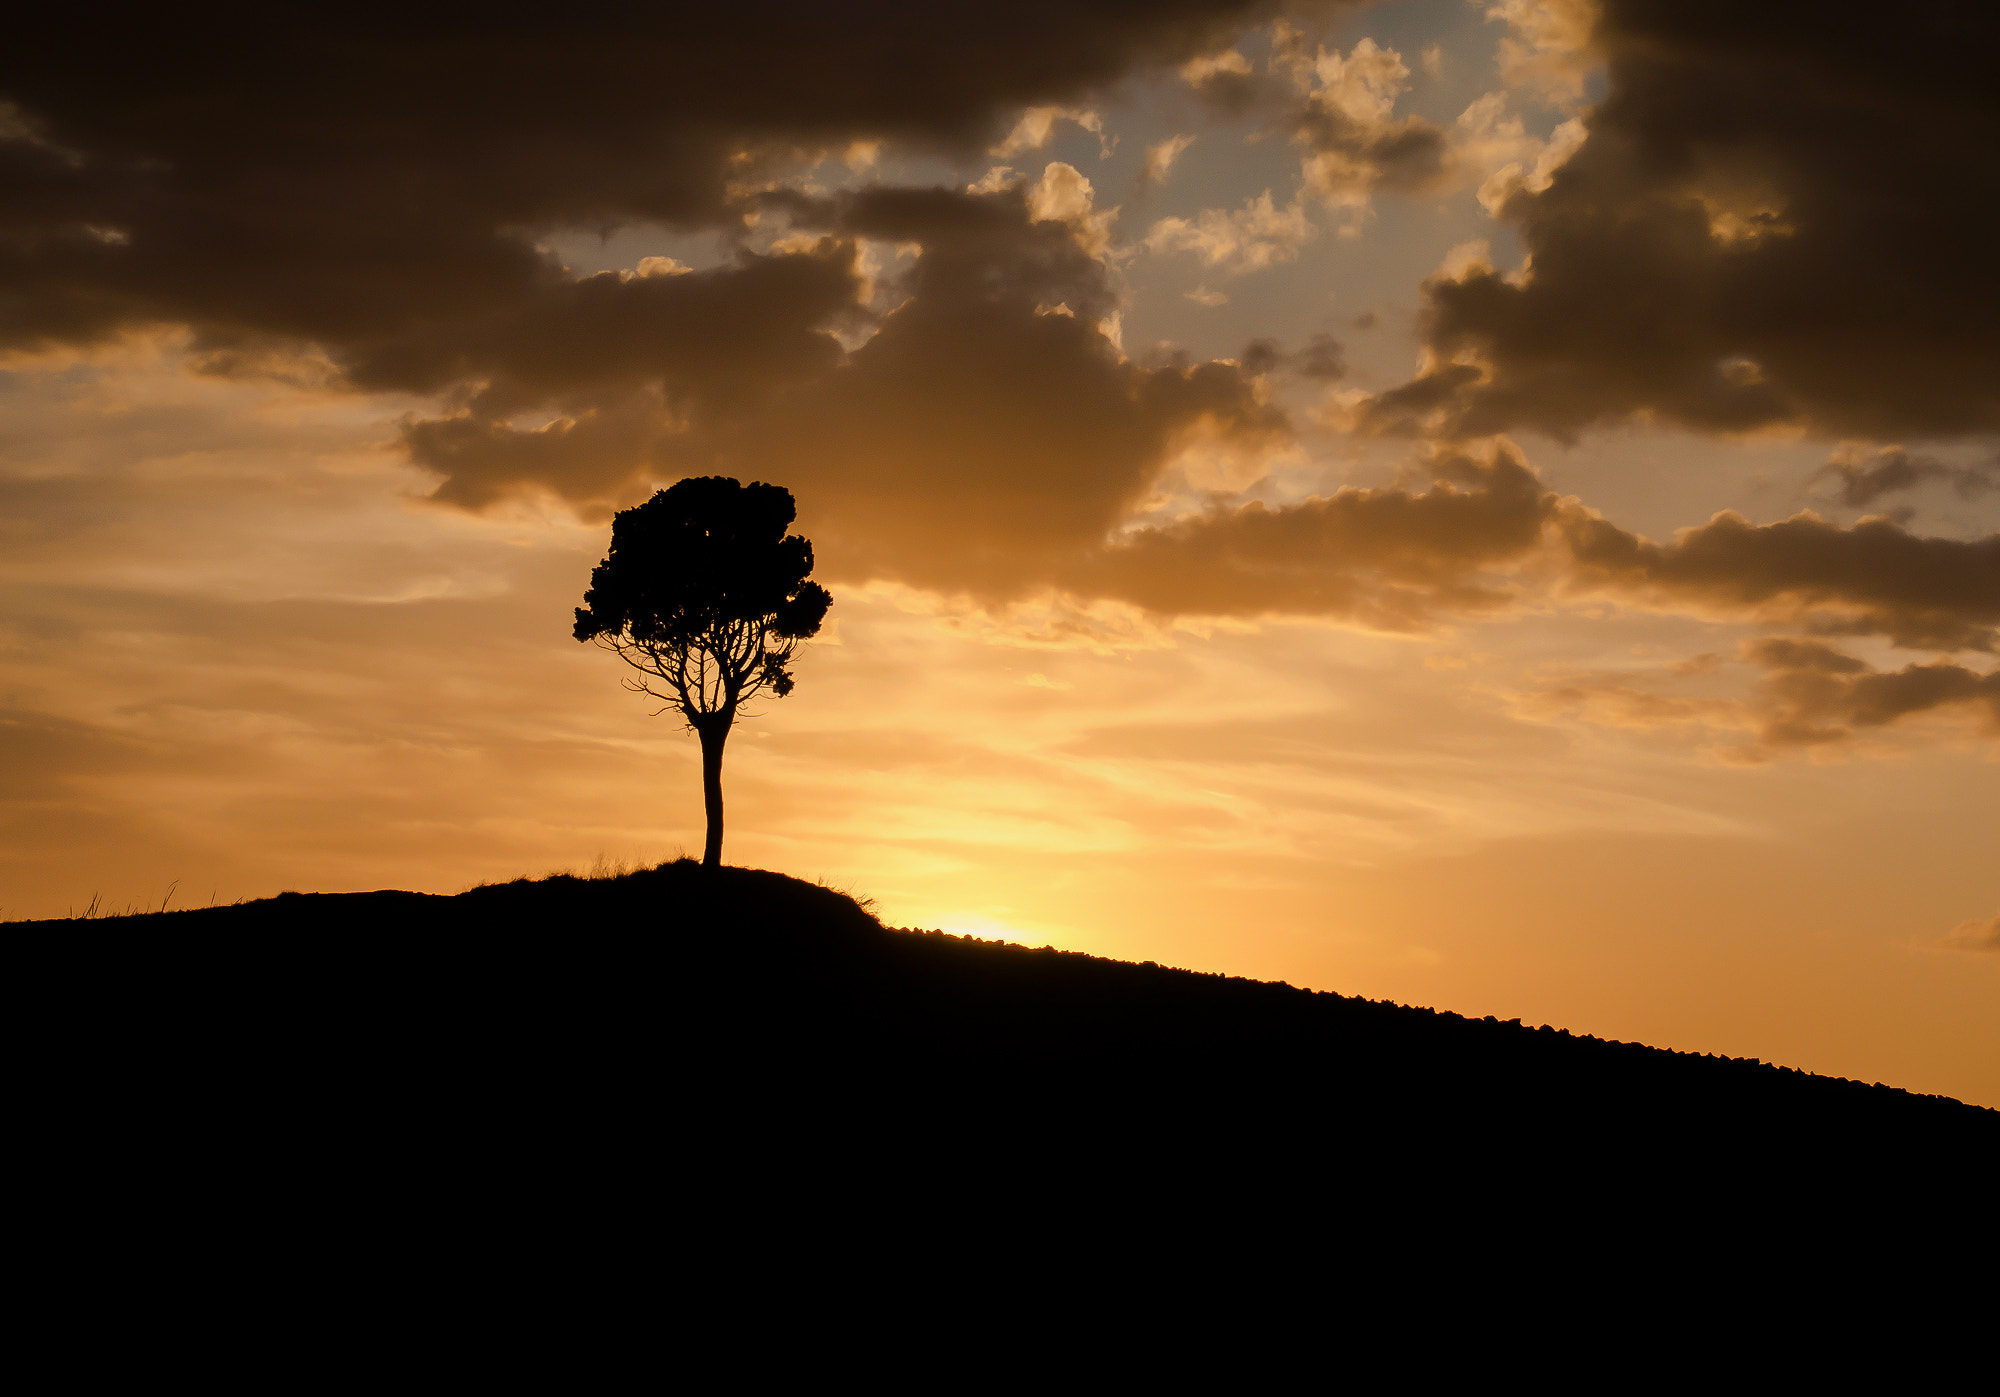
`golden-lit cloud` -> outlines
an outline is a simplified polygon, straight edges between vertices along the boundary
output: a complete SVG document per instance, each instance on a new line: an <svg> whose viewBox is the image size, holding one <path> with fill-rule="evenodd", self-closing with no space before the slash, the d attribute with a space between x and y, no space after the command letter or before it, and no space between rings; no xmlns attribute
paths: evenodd
<svg viewBox="0 0 2000 1397"><path fill-rule="evenodd" d="M1192 134L1178 134L1148 146L1141 172L1142 183L1150 185L1166 182L1177 159L1196 140Z"/></svg>
<svg viewBox="0 0 2000 1397"><path fill-rule="evenodd" d="M1302 168L1303 185L1342 220L1342 232L1356 233L1369 215L1371 195L1379 189L1415 190L1436 185L1446 176L1448 137L1439 127L1417 116L1394 116L1395 101L1408 87L1410 74L1399 53L1365 37L1344 54L1319 47L1309 54L1296 36L1280 34L1279 53L1289 70L1300 101L1290 118L1295 125L1295 138L1306 147Z"/></svg>
<svg viewBox="0 0 2000 1397"><path fill-rule="evenodd" d="M991 148L989 154L1003 158L1041 149L1047 145L1054 133L1058 121L1069 122L1099 138L1104 156L1110 155L1111 143L1105 141L1101 117L1095 110L1040 106L1027 109L1004 140Z"/></svg>
<svg viewBox="0 0 2000 1397"><path fill-rule="evenodd" d="M1729 11L1606 0L1589 44L1605 60L1609 93L1559 145L1569 153L1548 175L1492 185L1488 202L1518 228L1531 265L1516 277L1494 269L1425 283L1429 368L1376 401L1377 424L1455 436L1527 428L1561 436L1637 414L1711 433L1790 427L1877 439L2000 429L2000 352L1982 328L2000 312L2000 288L1984 233L2000 145L1982 54L1996 37L1991 14L1923 5L1889 25L1869 9L1801 10L1782 43L1752 36ZM1581 34L1581 11L1540 5L1548 33Z"/></svg>
<svg viewBox="0 0 2000 1397"><path fill-rule="evenodd" d="M1505 22L1509 32L1499 41L1495 63L1507 87L1533 90L1546 101L1570 107L1584 97L1585 79L1596 59L1591 40L1602 10L1599 0L1496 0L1485 7L1486 18Z"/></svg>
<svg viewBox="0 0 2000 1397"><path fill-rule="evenodd" d="M1269 189L1245 202L1239 209L1205 209L1194 218L1170 217L1157 221L1147 235L1146 246L1155 253L1193 252L1204 265L1237 274L1260 270L1296 258L1300 248L1315 232L1302 204L1296 200L1282 209L1275 207Z"/></svg>

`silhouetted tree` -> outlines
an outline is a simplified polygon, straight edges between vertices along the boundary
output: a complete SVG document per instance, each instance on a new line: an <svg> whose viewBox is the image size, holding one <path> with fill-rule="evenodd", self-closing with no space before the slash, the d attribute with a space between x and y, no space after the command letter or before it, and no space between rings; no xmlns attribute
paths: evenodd
<svg viewBox="0 0 2000 1397"><path fill-rule="evenodd" d="M720 773L724 743L742 705L764 690L782 698L795 687L788 665L799 642L817 633L833 600L825 588L806 580L814 567L810 541L786 532L797 512L791 492L777 486L718 477L688 478L614 517L610 552L594 571L582 607L577 609L574 635L613 651L643 677L624 682L682 714L701 742L707 827L703 865L719 866L724 823Z"/></svg>

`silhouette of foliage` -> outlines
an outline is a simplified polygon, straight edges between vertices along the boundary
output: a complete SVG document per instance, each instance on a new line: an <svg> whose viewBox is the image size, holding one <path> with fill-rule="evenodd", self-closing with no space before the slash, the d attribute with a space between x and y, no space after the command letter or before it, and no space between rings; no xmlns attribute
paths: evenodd
<svg viewBox="0 0 2000 1397"><path fill-rule="evenodd" d="M723 828L720 770L724 743L743 705L764 691L782 699L795 687L789 666L798 643L818 633L833 599L826 589L808 579L814 565L810 541L786 532L797 514L791 492L774 485L716 477L687 478L614 517L610 551L594 570L583 604L575 613L574 637L609 649L640 675L626 686L661 700L684 717L701 742L707 831L702 865L719 867Z"/></svg>

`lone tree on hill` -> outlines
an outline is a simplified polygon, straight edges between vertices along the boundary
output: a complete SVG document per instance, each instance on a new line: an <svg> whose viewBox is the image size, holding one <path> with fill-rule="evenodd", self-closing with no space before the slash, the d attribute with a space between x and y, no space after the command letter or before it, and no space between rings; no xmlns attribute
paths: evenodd
<svg viewBox="0 0 2000 1397"><path fill-rule="evenodd" d="M780 486L716 477L685 479L614 517L610 552L595 569L575 622L574 636L612 651L641 675L623 682L680 712L700 739L707 827L703 866L719 867L724 824L720 774L724 744L741 706L765 689L782 698L795 687L788 665L799 642L817 633L833 600L825 588L807 579L814 565L810 541L785 532L796 516L794 497Z"/></svg>

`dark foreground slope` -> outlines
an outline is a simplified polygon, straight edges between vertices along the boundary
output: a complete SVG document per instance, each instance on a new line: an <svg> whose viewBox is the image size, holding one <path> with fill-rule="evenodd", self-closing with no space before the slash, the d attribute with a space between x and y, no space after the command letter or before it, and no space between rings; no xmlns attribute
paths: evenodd
<svg viewBox="0 0 2000 1397"><path fill-rule="evenodd" d="M496 1122L602 1140L683 1127L702 1148L839 1152L849 1136L868 1149L1007 1151L1030 1157L1129 1147L1158 1160L1396 1170L1457 1160L1481 1176L1540 1160L1538 1177L1708 1177L1770 1167L1818 1177L1908 1174L1947 1189L2000 1159L2000 1113L1878 1086L1237 979L885 928L844 895L775 874L731 868L708 874L687 861L618 879L521 881L444 897L395 892L284 896L234 907L146 916L12 925L6 932L14 1013L45 1025L37 1053L44 1065L93 1064L111 1094L209 1109L220 1103L319 1101L325 1115L424 1132Z"/></svg>
<svg viewBox="0 0 2000 1397"><path fill-rule="evenodd" d="M1048 1355L1091 1346L1108 1380L1209 1347L1232 1389L1260 1364L1460 1361L1537 1372L1567 1362L1623 1379L1699 1346L1775 1345L1788 1373L1802 1344L1846 1362L1856 1324L1914 1305L1898 1363L1980 1323L1939 1315L1991 1303L1946 1278L1990 1260L2000 1113L1879 1087L1236 979L884 928L847 897L774 874L678 864L612 881L553 878L436 897L397 892L294 896L210 911L6 926L1 984L14 1058L6 1109L18 1272L34 1295L21 1328L83 1326L66 1355L98 1352L158 1317L144 1353L185 1347L191 1371L271 1334L290 1375L368 1359L370 1342L440 1346L440 1379L471 1355L499 1365L553 1343L550 1389L625 1387L626 1372L575 1382L610 1346L661 1375L702 1353L748 1374L786 1357L824 1371L915 1364L928 1390L1020 1360L1045 1384Z"/></svg>

